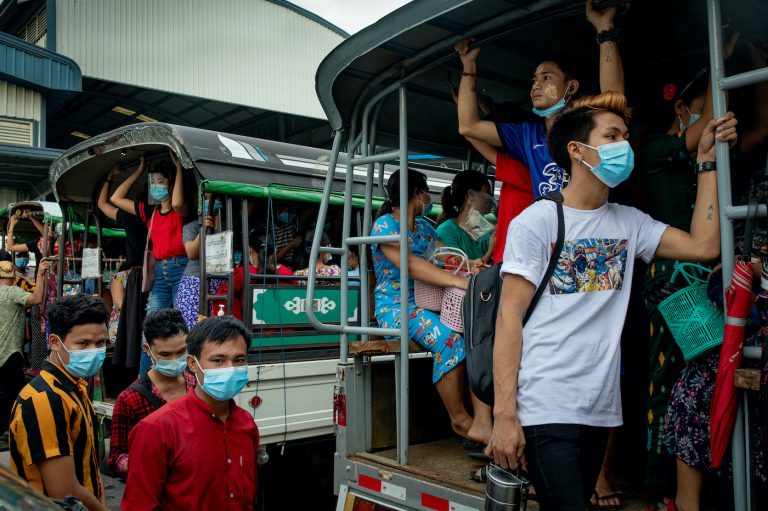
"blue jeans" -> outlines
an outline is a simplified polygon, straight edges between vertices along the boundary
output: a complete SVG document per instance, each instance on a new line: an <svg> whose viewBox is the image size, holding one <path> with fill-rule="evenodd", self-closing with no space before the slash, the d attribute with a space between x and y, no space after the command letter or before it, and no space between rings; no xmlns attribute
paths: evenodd
<svg viewBox="0 0 768 511"><path fill-rule="evenodd" d="M525 452L530 479L535 489L541 511L583 511L593 493L603 461L608 435L609 428L593 427L575 424L547 424L523 427L526 441Z"/></svg>
<svg viewBox="0 0 768 511"><path fill-rule="evenodd" d="M188 260L186 256L177 256L157 261L155 280L148 300L147 315L154 311L164 308L173 308L180 282ZM140 375L147 371L151 366L151 358L142 350L139 371Z"/></svg>

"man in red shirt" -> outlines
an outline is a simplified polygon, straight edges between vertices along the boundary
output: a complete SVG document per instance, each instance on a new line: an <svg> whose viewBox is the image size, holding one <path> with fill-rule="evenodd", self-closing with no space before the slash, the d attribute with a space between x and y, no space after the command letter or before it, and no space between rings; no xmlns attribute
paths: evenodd
<svg viewBox="0 0 768 511"><path fill-rule="evenodd" d="M129 434L129 456L131 465L121 508L126 511L162 510L169 511L196 509L237 511L254 509L257 497L257 472L256 457L259 440L258 429L250 414L235 404L232 399L248 381L247 350L251 336L242 323L232 317L215 317L204 320L194 328L187 339L188 365L198 380L198 385L185 396L169 403L140 422Z"/></svg>

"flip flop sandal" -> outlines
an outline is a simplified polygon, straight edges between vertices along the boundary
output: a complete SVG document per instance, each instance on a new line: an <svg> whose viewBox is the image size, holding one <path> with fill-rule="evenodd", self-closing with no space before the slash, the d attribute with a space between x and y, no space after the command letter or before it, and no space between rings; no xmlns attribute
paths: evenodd
<svg viewBox="0 0 768 511"><path fill-rule="evenodd" d="M470 480L478 483L485 484L487 483L487 477L488 465L484 465L478 470L474 470L470 471L469 476Z"/></svg>
<svg viewBox="0 0 768 511"><path fill-rule="evenodd" d="M485 447L484 446L484 445L478 442L473 441L465 438L463 438L462 441L462 446L464 450L471 451L475 451Z"/></svg>
<svg viewBox="0 0 768 511"><path fill-rule="evenodd" d="M473 451L467 450L466 453L468 457L473 459L488 462L492 459L485 454L485 445L479 449Z"/></svg>
<svg viewBox="0 0 768 511"><path fill-rule="evenodd" d="M593 491L593 496L597 504L590 504L591 509L594 511L615 511L619 509L623 504L615 505L600 505L601 500L611 499L615 498L620 499L622 494L621 492L614 492L609 494L603 495L599 495L597 491Z"/></svg>

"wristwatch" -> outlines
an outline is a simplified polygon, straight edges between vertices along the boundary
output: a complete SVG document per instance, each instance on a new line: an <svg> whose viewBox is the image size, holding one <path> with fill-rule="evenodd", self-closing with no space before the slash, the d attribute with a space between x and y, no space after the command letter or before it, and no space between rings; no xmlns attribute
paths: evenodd
<svg viewBox="0 0 768 511"><path fill-rule="evenodd" d="M708 171L713 171L717 169L715 161L705 161L703 162L697 162L696 165L696 169L697 173Z"/></svg>
<svg viewBox="0 0 768 511"><path fill-rule="evenodd" d="M618 42L620 40L620 36L619 32L615 27L610 29L601 31L597 35L597 45L601 44L605 42L614 41Z"/></svg>

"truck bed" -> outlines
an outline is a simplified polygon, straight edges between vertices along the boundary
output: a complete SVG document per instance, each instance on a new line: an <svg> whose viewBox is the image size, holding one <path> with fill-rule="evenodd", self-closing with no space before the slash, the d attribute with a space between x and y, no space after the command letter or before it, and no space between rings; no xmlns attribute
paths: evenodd
<svg viewBox="0 0 768 511"><path fill-rule="evenodd" d="M411 445L409 451L409 466L399 466L396 462L397 453L396 449L390 449L378 452L373 456L362 453L353 456L359 459L384 465L442 485L454 487L483 496L485 492L485 484L476 483L469 478L470 471L475 470L485 464L481 461L469 458L466 454L458 438L441 440ZM618 487L623 489L621 496L622 509L628 511L643 511L653 502L641 488L634 488L629 485L618 482ZM528 500L528 510L534 511L539 509L537 502Z"/></svg>
<svg viewBox="0 0 768 511"><path fill-rule="evenodd" d="M469 476L471 471L480 468L484 462L468 457L458 437L430 442L411 445L409 449L409 466L397 467L419 476L434 480L451 486L480 494L485 494L485 485L472 481ZM375 453L379 456L396 462L397 454L396 448ZM359 457L366 457L362 453Z"/></svg>

